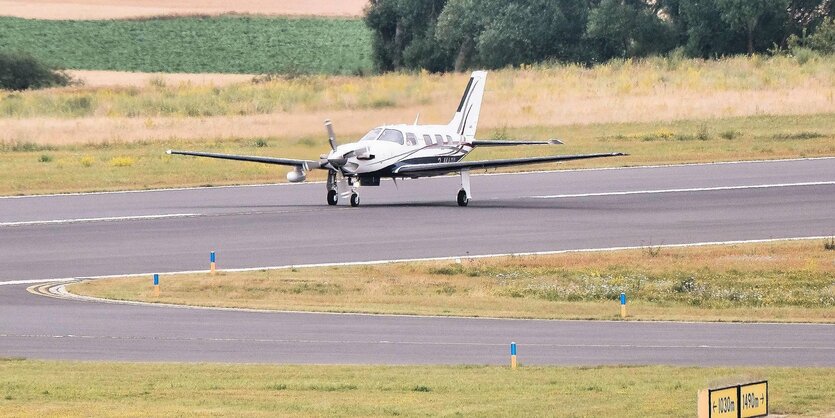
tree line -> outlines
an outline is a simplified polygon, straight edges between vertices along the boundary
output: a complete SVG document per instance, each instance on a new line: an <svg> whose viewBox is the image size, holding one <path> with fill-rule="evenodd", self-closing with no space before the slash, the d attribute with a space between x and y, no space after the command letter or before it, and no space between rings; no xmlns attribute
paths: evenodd
<svg viewBox="0 0 835 418"><path fill-rule="evenodd" d="M378 70L423 69L436 72L474 68L498 68L547 61L572 62L590 65L616 58L637 58L668 53L677 49L689 57L712 58L746 53L751 54L797 47L811 48L830 53L835 46L835 0L371 0L365 11L364 20L373 33L374 60Z"/></svg>

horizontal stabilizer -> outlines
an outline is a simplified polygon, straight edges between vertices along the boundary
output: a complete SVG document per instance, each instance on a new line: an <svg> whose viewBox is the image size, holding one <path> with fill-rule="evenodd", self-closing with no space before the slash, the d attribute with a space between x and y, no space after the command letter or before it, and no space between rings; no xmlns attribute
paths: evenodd
<svg viewBox="0 0 835 418"><path fill-rule="evenodd" d="M475 140L470 143L476 147L488 147L507 146L530 145L560 145L564 143L558 139L551 139L546 141L532 141L524 140L520 141L514 140Z"/></svg>

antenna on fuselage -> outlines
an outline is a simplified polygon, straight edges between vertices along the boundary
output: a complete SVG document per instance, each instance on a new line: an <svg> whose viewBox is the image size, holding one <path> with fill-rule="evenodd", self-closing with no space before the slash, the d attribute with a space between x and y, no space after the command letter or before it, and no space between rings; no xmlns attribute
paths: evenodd
<svg viewBox="0 0 835 418"><path fill-rule="evenodd" d="M414 125L418 125L419 117L420 117L420 113L418 113L414 122Z"/></svg>

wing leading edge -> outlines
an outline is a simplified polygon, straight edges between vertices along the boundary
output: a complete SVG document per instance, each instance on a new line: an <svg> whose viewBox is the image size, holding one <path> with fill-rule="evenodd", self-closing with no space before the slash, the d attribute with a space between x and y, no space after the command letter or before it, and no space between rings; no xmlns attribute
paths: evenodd
<svg viewBox="0 0 835 418"><path fill-rule="evenodd" d="M320 161L292 159L268 157L225 154L185 151L169 150L165 153L172 155L181 155L221 159L262 163L280 165L300 167L307 170L322 168L323 166Z"/></svg>
<svg viewBox="0 0 835 418"><path fill-rule="evenodd" d="M628 155L623 153L601 153L597 154L564 155L539 157L474 161L442 163L416 164L409 164L396 167L392 173L407 176L425 176L438 175L468 169L483 169L505 167L509 166L556 162L586 159L610 157L623 156Z"/></svg>

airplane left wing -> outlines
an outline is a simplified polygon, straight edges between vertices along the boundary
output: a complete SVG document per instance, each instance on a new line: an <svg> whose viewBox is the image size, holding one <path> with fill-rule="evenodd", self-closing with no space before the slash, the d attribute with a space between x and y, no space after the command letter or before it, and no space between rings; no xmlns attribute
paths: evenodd
<svg viewBox="0 0 835 418"><path fill-rule="evenodd" d="M393 169L393 173L402 175L405 177L415 176L414 177L438 175L469 169L484 169L511 166L543 163L608 157L623 156L628 155L623 153L600 153L596 154L566 155L510 159L473 161L442 163L416 164L408 164L397 167Z"/></svg>
<svg viewBox="0 0 835 418"><path fill-rule="evenodd" d="M314 169L323 168L323 164L319 161L278 158L272 157L252 156L228 154L209 153L199 152L185 151L167 150L166 153L172 155L181 155L201 157L251 162L300 167L306 171Z"/></svg>

